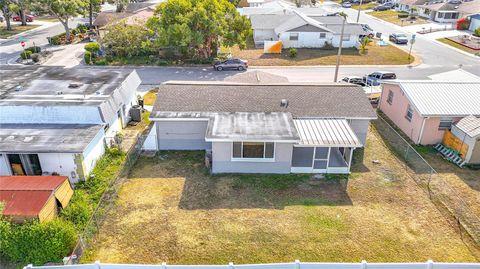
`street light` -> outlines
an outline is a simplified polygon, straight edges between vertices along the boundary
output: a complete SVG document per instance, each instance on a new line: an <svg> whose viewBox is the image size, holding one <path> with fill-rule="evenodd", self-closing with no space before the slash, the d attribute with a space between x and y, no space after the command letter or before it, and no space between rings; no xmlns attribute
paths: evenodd
<svg viewBox="0 0 480 269"><path fill-rule="evenodd" d="M342 50L343 41L344 29L347 15L345 13L341 12L337 15L343 17L341 32L339 46L336 60L336 64L334 78L334 82L337 82L338 76L339 67L340 63L340 59Z"/></svg>
<svg viewBox="0 0 480 269"><path fill-rule="evenodd" d="M356 21L358 24L359 21L361 8L363 1L364 0L360 0L358 10Z"/></svg>

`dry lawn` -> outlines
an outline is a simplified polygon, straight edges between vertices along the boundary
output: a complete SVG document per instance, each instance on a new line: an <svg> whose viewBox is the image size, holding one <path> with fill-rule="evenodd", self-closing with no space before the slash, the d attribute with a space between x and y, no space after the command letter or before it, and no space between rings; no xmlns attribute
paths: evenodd
<svg viewBox="0 0 480 269"><path fill-rule="evenodd" d="M479 50L475 50L457 43L450 40L446 38L441 38L436 40L453 47L464 51L475 55L479 55L480 57L480 52Z"/></svg>
<svg viewBox="0 0 480 269"><path fill-rule="evenodd" d="M0 38L4 39L9 37L20 33L25 31L33 29L39 26L40 25L28 25L24 26L13 24L12 25L12 29L11 31L7 31L5 27L0 27Z"/></svg>
<svg viewBox="0 0 480 269"><path fill-rule="evenodd" d="M98 260L107 263L116 263L225 264L231 261L237 263L290 262L294 260L311 261L358 262L363 259L372 262L410 262L427 260L455 262L477 261L455 230L437 210L423 190L403 173L402 163L397 160L387 148L378 134L372 127L364 154L356 152L353 172L348 179L341 176L333 176L320 182L311 181L308 175L233 175L211 176L203 169L202 152L165 152L155 157L143 157L139 159L127 181L122 187L115 205L99 232L94 246L83 257L82 263ZM374 164L372 160L379 160L381 164Z"/></svg>
<svg viewBox="0 0 480 269"><path fill-rule="evenodd" d="M235 57L248 60L250 66L279 66L312 65L335 65L336 61L337 49L298 49L298 55L294 58L289 57L288 50L283 50L282 54L264 54L262 49L255 48L250 44L246 49L241 50L237 47L231 48L229 52ZM372 41L368 47L368 51L364 54L360 54L358 50L353 48L342 49L341 64L348 65L403 65L412 63L415 59L408 60L408 53L394 46L380 47Z"/></svg>
<svg viewBox="0 0 480 269"><path fill-rule="evenodd" d="M385 11L376 11L368 12L367 14L378 18L385 21L401 26L406 26L413 25L424 24L428 23L428 21L422 18L417 16L416 20L409 20L403 19L405 20L403 23L401 18L398 18L398 14L400 14L401 13L394 10L387 10Z"/></svg>

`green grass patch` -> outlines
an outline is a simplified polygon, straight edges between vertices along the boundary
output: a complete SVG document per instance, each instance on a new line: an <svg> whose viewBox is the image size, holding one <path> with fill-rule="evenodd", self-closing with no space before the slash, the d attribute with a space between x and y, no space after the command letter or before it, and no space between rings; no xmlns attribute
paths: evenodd
<svg viewBox="0 0 480 269"><path fill-rule="evenodd" d="M17 34L19 34L25 31L27 31L35 28L39 26L40 25L28 25L24 26L18 25L12 25L12 29L11 31L7 31L4 26L0 28L0 38L7 38Z"/></svg>
<svg viewBox="0 0 480 269"><path fill-rule="evenodd" d="M477 51L469 48L457 43L450 40L446 38L441 38L436 40L438 41L448 45L466 52L470 53L474 55L480 56L480 51Z"/></svg>

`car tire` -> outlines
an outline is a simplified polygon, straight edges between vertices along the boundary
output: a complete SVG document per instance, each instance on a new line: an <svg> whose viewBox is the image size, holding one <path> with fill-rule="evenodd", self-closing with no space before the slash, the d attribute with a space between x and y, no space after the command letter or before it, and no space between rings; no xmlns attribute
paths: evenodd
<svg viewBox="0 0 480 269"><path fill-rule="evenodd" d="M239 66L238 69L238 71L243 71L244 69L244 67L243 66Z"/></svg>
<svg viewBox="0 0 480 269"><path fill-rule="evenodd" d="M220 66L219 66L217 67L216 68L217 71L221 71L224 69Z"/></svg>

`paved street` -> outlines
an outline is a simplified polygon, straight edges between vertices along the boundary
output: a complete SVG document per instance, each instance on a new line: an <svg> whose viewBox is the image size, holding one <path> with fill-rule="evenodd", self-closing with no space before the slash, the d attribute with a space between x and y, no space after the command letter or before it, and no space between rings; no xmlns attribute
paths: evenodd
<svg viewBox="0 0 480 269"><path fill-rule="evenodd" d="M469 56L439 44L431 39L421 35L417 35L417 40L413 47L413 53L421 56L423 63L415 67L407 66L367 66L346 66L340 68L340 77L347 75L361 75L378 70L385 70L397 72L399 78L406 79L422 79L431 74L452 70L461 66L466 70L480 76L480 61L478 57ZM169 80L222 80L226 77L234 75L239 72L217 72L208 67L138 67L137 69L142 79L144 85L154 85ZM322 67L281 67L261 68L263 71L288 77L289 81L309 81L316 82L333 80L334 69L331 65ZM362 12L360 22L369 24L375 31L381 32L385 37L394 32L404 32L410 34L407 30L412 27L403 28L381 21ZM24 37L28 47L34 42L38 45L44 46L48 43L46 37L63 32L63 28L59 23L51 27L29 34ZM21 50L18 39L2 43L0 51L0 63L5 64L15 59ZM347 13L349 20L354 21L356 17L357 11L352 9L344 9L337 5L327 1L324 6L333 11L343 11ZM80 21L76 20L71 22L72 28ZM109 68L107 67L88 67L92 68ZM257 70L251 67L250 71ZM64 50L66 54L69 50Z"/></svg>

